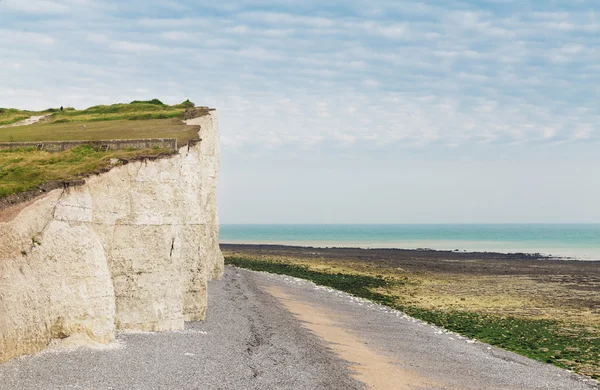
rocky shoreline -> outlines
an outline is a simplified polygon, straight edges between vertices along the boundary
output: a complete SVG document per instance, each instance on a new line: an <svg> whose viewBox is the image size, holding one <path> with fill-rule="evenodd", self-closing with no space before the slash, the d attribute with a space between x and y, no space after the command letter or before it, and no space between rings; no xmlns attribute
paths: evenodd
<svg viewBox="0 0 600 390"><path fill-rule="evenodd" d="M222 250L241 252L253 255L270 255L298 257L309 257L345 260L362 260L372 262L381 262L409 268L407 270L418 271L463 272L471 274L531 274L540 275L566 272L588 276L597 275L600 279L600 260L583 261L566 258L562 259L545 256L541 254L484 252L467 252L426 249L373 249L338 247L328 248L280 245L240 244L220 243Z"/></svg>

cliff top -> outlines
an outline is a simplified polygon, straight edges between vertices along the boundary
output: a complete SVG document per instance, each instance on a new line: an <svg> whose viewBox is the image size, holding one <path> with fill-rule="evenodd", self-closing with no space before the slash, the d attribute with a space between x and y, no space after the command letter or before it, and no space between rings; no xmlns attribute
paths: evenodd
<svg viewBox="0 0 600 390"><path fill-rule="evenodd" d="M179 146L197 138L197 127L183 124L187 110L194 108L194 104L188 100L180 104L171 106L164 104L157 98L149 101L136 101L126 104L100 105L81 110L67 108L63 110L51 108L44 111L30 111L0 108L0 142L62 141L122 139L160 138L176 138ZM198 107L194 109L196 117L207 113L212 109L206 107Z"/></svg>
<svg viewBox="0 0 600 390"><path fill-rule="evenodd" d="M198 140L198 126L186 125L182 120L207 115L212 109L205 107L196 107L188 100L180 104L171 106L164 104L157 99L147 101L136 101L126 104L101 105L82 110L76 110L72 108L61 109L48 109L44 111L29 111L0 108L0 143L43 141L77 141L128 140L166 138L176 138L178 145L184 145L188 142ZM32 147L20 147L7 150L0 149L0 210L12 204L18 203L36 196L40 193L72 181L76 181L92 174L105 171L118 164L133 160L148 158L158 158L174 154L173 149L164 149L159 146L143 149L103 150L92 145L81 145L68 150L52 153Z"/></svg>

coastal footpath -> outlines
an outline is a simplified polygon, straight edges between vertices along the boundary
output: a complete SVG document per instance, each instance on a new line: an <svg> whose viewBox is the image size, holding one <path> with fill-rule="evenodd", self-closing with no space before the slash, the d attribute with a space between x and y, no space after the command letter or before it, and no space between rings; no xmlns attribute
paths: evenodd
<svg viewBox="0 0 600 390"><path fill-rule="evenodd" d="M142 159L130 162L116 161L110 171L87 178L78 185L55 189L28 201L6 207L0 211L0 363L21 355L42 351L54 339L76 341L80 343L108 343L115 340L117 330L157 331L182 330L185 321L204 320L207 303L207 281L223 274L223 258L218 245L218 220L215 194L220 162L218 119L215 110L204 115L186 120L185 124L199 126L199 140L180 147L178 153L155 159Z"/></svg>

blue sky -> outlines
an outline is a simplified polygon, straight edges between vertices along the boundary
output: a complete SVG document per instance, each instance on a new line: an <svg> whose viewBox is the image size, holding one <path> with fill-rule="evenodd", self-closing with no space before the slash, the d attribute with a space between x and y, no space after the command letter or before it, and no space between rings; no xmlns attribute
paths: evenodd
<svg viewBox="0 0 600 390"><path fill-rule="evenodd" d="M223 167L219 192L221 220L226 223L287 223L584 222L600 222L600 128L600 4L596 1L530 1L525 0L437 1L221 1L213 5L187 1L2 0L0 4L0 106L39 109L67 104L81 109L91 105L157 97L172 104L187 99L217 108L220 113Z"/></svg>

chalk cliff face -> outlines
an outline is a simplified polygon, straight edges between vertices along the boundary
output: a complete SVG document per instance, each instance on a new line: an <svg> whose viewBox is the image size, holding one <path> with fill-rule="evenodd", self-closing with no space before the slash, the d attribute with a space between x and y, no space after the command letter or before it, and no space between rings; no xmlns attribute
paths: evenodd
<svg viewBox="0 0 600 390"><path fill-rule="evenodd" d="M90 340L103 343L113 340L117 329L160 331L183 329L185 320L201 320L205 317L207 280L221 277L223 270L223 258L218 245L218 222L215 193L219 167L218 120L213 110L210 115L188 120L188 124L199 125L201 142L181 148L178 154L164 159L139 161L116 167L106 173L86 179L86 184L68 189L54 190L32 202L15 206L0 213L0 362L22 355L36 352L46 347L51 339L85 335Z"/></svg>

